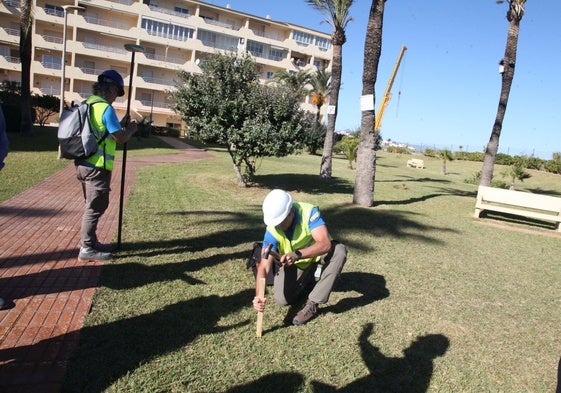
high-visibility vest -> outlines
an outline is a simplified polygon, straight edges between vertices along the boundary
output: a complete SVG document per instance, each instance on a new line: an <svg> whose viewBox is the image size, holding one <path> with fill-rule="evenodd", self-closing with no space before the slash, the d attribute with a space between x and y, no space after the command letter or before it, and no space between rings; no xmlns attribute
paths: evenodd
<svg viewBox="0 0 561 393"><path fill-rule="evenodd" d="M308 225L314 205L307 203L294 202L293 205L300 217L300 221L295 226L292 240L288 239L282 230L277 229L275 226L268 226L267 229L279 243L279 253L286 254L308 246L314 242L310 229ZM319 261L320 256L309 258L302 258L295 262L296 266L301 269L305 269L315 262Z"/></svg>
<svg viewBox="0 0 561 393"><path fill-rule="evenodd" d="M98 144L98 149L96 153L90 157L85 160L97 168L113 171L114 165L116 147L117 143L113 138L105 137L102 142ZM86 100L88 103L99 102L91 106L90 120L92 129L96 134L97 139L101 139L103 135L106 131L106 127L103 123L103 115L105 111L110 104L104 99L98 96L92 95Z"/></svg>

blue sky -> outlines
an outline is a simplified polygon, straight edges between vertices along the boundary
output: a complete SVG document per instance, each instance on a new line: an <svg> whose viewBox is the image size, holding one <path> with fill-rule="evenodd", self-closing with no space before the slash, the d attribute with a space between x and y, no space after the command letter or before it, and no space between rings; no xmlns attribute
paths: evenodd
<svg viewBox="0 0 561 393"><path fill-rule="evenodd" d="M493 0L446 1L388 0L385 6L383 44L376 85L376 109L385 89L402 45L408 47L392 88L392 98L386 110L381 131L384 139L431 147L482 151L489 139L496 113L501 85L498 64L504 53L508 27L506 16L508 3L498 4ZM561 101L560 97L561 35L556 27L561 10L561 0L527 0L526 11L521 23L515 75L498 150L505 153L534 155L549 159L552 152L561 152ZM359 101L362 89L363 51L365 33L371 0L356 0L350 10L354 20L347 27L347 42L343 47L343 72L336 130L355 129L360 125ZM304 0L208 0L208 2L223 7L230 3L232 9L299 25L330 33L330 26L323 22L323 15L306 4Z"/></svg>

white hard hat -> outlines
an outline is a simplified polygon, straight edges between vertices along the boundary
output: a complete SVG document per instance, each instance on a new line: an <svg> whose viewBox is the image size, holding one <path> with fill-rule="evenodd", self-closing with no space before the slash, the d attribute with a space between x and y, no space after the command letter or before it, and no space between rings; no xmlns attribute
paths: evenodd
<svg viewBox="0 0 561 393"><path fill-rule="evenodd" d="M263 209L264 221L267 226L277 226L289 215L293 202L292 198L287 192L280 189L274 189L268 194L264 200L262 208Z"/></svg>

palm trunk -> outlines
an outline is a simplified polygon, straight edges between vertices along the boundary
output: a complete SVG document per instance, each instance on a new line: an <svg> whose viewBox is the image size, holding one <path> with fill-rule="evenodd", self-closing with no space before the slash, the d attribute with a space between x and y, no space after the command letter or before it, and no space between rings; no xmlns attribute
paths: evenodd
<svg viewBox="0 0 561 393"><path fill-rule="evenodd" d="M368 207L373 205L374 188L376 167L376 156L375 143L376 137L374 128L375 122L375 114L374 109L362 111L361 118L361 125L360 142L358 147L355 184L353 196L353 203ZM373 108L375 101L374 87L377 77L377 73L382 44L382 37L383 17L385 0L373 0L370 11L366 34L364 51L363 82L362 95L373 95Z"/></svg>
<svg viewBox="0 0 561 393"><path fill-rule="evenodd" d="M495 121L489 141L485 150L485 154L483 164L480 185L486 186L490 186L493 175L494 166L496 155L498 151L500 135L508 101L513 79L516 60L517 46L520 22L520 18L514 18L510 21L504 59L505 67L502 76L502 85L499 103Z"/></svg>
<svg viewBox="0 0 561 393"><path fill-rule="evenodd" d="M324 180L330 180L332 176L332 155L334 140L334 135L337 115L338 97L341 83L342 65L342 43L337 43L340 41L333 38L333 49L332 80L331 87L332 87L330 95L330 105L334 106L335 110L333 114L328 114L328 122L324 144L320 169L320 177ZM344 42L344 31L343 34L343 40L340 42Z"/></svg>

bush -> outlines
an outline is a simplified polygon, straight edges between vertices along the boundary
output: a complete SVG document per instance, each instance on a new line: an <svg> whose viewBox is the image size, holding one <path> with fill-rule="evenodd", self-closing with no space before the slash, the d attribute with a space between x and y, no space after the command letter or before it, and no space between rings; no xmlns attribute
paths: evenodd
<svg viewBox="0 0 561 393"><path fill-rule="evenodd" d="M495 159L495 164L503 165L508 166L514 164L515 161L514 158L507 154L501 153L497 153Z"/></svg>
<svg viewBox="0 0 561 393"><path fill-rule="evenodd" d="M481 180L481 171L477 171L479 172L474 173L471 177L464 179L464 183L469 184L479 185ZM509 184L501 180L493 180L492 178L491 182L491 186L494 187L503 189L507 189L509 188Z"/></svg>
<svg viewBox="0 0 561 393"><path fill-rule="evenodd" d="M544 163L544 169L548 172L557 174L561 174L561 160L549 160Z"/></svg>
<svg viewBox="0 0 561 393"><path fill-rule="evenodd" d="M386 150L387 152L401 154L411 154L410 150L405 147L389 146Z"/></svg>

